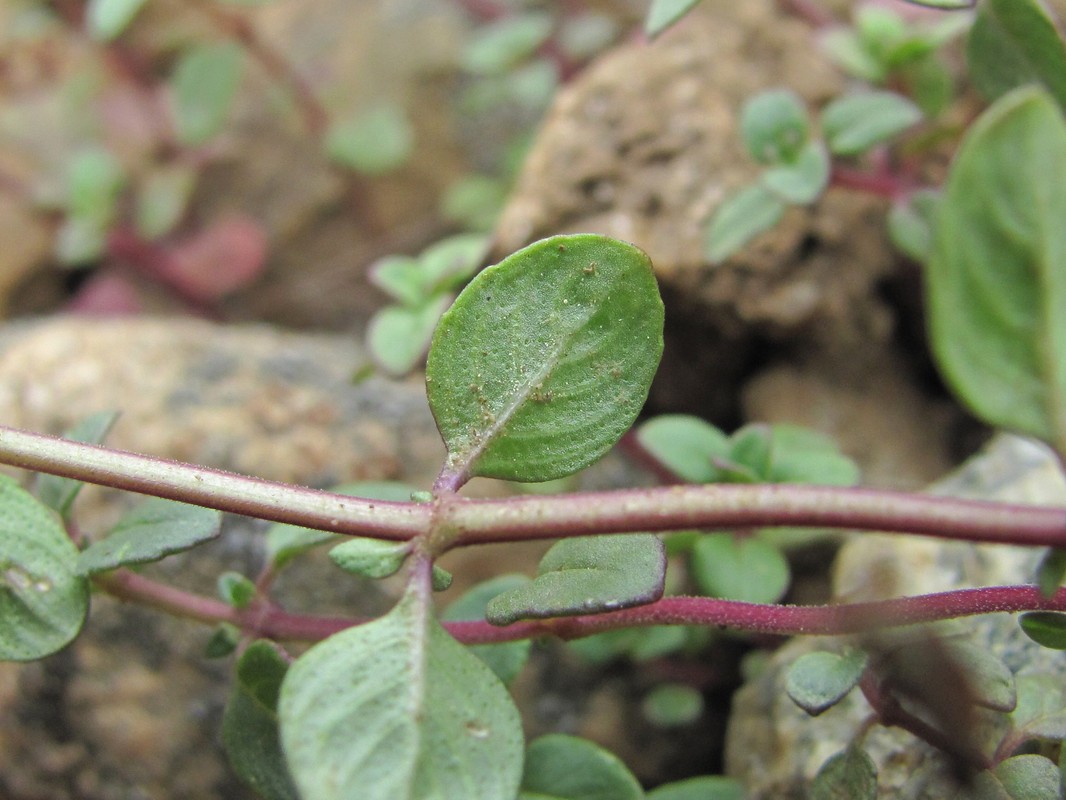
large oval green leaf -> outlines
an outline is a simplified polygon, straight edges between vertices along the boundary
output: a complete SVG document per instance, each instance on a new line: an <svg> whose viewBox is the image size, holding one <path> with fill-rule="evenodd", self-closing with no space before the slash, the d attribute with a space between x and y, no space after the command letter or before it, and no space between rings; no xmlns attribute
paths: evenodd
<svg viewBox="0 0 1066 800"><path fill-rule="evenodd" d="M939 212L932 258L926 272L931 343L941 370L953 388L985 422L1046 440L1061 453L1066 452L1066 224L1066 123L1052 98L1040 88L1020 88L998 100L972 127L953 164Z"/></svg>
<svg viewBox="0 0 1066 800"><path fill-rule="evenodd" d="M411 591L388 615L370 623L345 630L316 645L293 664L283 681L279 704L282 743L291 773L302 797L325 800L513 800L520 784L523 755L523 737L519 715L505 688L485 664L456 641L427 612L425 600Z"/></svg>
<svg viewBox="0 0 1066 800"><path fill-rule="evenodd" d="M6 476L0 476L0 660L24 661L42 658L62 648L78 634L87 615L89 596L88 583L74 572L79 553L60 524L57 516Z"/></svg>
<svg viewBox="0 0 1066 800"><path fill-rule="evenodd" d="M602 236L582 234L555 237L532 244L479 274L444 315L433 338L427 366L427 390L431 407L449 452L445 470L461 478L475 475L525 481L544 481L567 476L600 458L633 423L645 400L662 352L663 308L649 260L642 250Z"/></svg>

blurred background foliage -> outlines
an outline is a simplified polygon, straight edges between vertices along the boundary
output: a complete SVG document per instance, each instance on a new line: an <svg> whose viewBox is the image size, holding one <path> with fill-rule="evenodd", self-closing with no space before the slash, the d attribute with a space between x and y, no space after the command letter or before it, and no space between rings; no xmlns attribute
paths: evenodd
<svg viewBox="0 0 1066 800"><path fill-rule="evenodd" d="M192 313L220 320L264 320L289 326L361 331L386 297L368 278L368 267L394 253L414 254L449 234L490 231L526 147L555 90L595 54L636 29L647 7L641 0L570 0L560 3L513 0L373 0L8 0L0 6L0 266L0 312L9 318L63 309L103 315L148 312Z"/></svg>

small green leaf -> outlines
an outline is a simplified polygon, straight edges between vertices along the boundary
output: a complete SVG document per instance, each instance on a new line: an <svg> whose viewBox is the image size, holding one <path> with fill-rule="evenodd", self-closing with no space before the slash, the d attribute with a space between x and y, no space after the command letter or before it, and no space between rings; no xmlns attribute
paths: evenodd
<svg viewBox="0 0 1066 800"><path fill-rule="evenodd" d="M846 750L833 756L823 764L811 785L811 800L876 800L878 795L877 786L877 771L873 761L862 748L854 745Z"/></svg>
<svg viewBox="0 0 1066 800"><path fill-rule="evenodd" d="M854 461L842 454L834 441L820 432L804 427L783 423L770 426L770 440L771 450L769 471L759 475L764 481L775 483L806 483L845 486L853 485L859 481L859 471ZM735 450L732 458L738 458Z"/></svg>
<svg viewBox="0 0 1066 800"><path fill-rule="evenodd" d="M742 109L740 125L742 137L749 152L756 161L765 165L775 165L792 162L799 157L808 141L809 125L806 109L798 96L790 90L781 89L761 92L748 100Z"/></svg>
<svg viewBox="0 0 1066 800"><path fill-rule="evenodd" d="M432 568L431 579L431 584L433 591L444 591L451 587L453 580L453 574L434 564Z"/></svg>
<svg viewBox="0 0 1066 800"><path fill-rule="evenodd" d="M1041 5L1033 0L987 0L981 4L967 42L967 55L970 77L979 91L991 100L1021 86L1032 83L1042 83L1062 107L1066 107L1066 48L1053 23Z"/></svg>
<svg viewBox="0 0 1066 800"><path fill-rule="evenodd" d="M721 262L734 254L760 234L774 227L782 218L787 207L784 201L760 183L746 188L724 200L715 211L708 228L705 245L705 255L713 263Z"/></svg>
<svg viewBox="0 0 1066 800"><path fill-rule="evenodd" d="M386 616L366 624L347 629L312 647L291 666L282 685L279 706L282 742L290 770L302 797L326 800L514 800L521 777L523 739L520 718L504 686L484 663L449 636L428 613L421 594L412 591Z"/></svg>
<svg viewBox="0 0 1066 800"><path fill-rule="evenodd" d="M105 538L89 545L78 557L77 570L80 575L91 575L125 566L156 561L168 555L184 551L218 536L221 528L221 515L218 511L159 498L148 498L122 517Z"/></svg>
<svg viewBox="0 0 1066 800"><path fill-rule="evenodd" d="M442 295L430 299L418 307L387 306L374 314L368 327L367 344L375 361L386 373L396 376L405 375L415 368L427 352L435 328L452 301L451 295Z"/></svg>
<svg viewBox="0 0 1066 800"><path fill-rule="evenodd" d="M809 204L821 196L828 184L830 172L830 160L824 146L820 141L810 141L796 157L793 161L766 169L760 177L762 185L786 202L801 205Z"/></svg>
<svg viewBox="0 0 1066 800"><path fill-rule="evenodd" d="M643 716L654 725L664 728L676 727L688 725L699 719L704 709L703 695L696 689L686 684L666 683L657 686L645 697L641 705Z"/></svg>
<svg viewBox="0 0 1066 800"><path fill-rule="evenodd" d="M884 81L888 70L882 59L872 52L852 28L843 26L836 26L828 29L820 35L818 41L824 53L843 70L853 76L877 85Z"/></svg>
<svg viewBox="0 0 1066 800"><path fill-rule="evenodd" d="M481 264L487 252L489 241L484 235L467 233L448 237L427 248L418 258L426 290L430 292L451 290L470 278Z"/></svg>
<svg viewBox="0 0 1066 800"><path fill-rule="evenodd" d="M235 42L196 44L183 54L176 67L171 80L172 106L176 136L183 145L196 146L203 144L220 132L226 121L241 78L243 63L243 52Z"/></svg>
<svg viewBox="0 0 1066 800"><path fill-rule="evenodd" d="M499 594L528 585L532 581L524 575L510 574L495 577L474 586L449 605L441 618L446 621L483 620L488 603ZM469 646L470 651L486 663L504 684L510 684L522 669L528 659L532 642L526 639L506 643Z"/></svg>
<svg viewBox="0 0 1066 800"><path fill-rule="evenodd" d="M653 39L680 20L702 0L652 0L651 4L644 22L644 29L647 36Z"/></svg>
<svg viewBox="0 0 1066 800"><path fill-rule="evenodd" d="M1066 613L1035 611L1022 614L1019 621L1023 632L1031 639L1042 646L1051 649L1066 650Z"/></svg>
<svg viewBox="0 0 1066 800"><path fill-rule="evenodd" d="M720 775L700 775L700 778L691 778L661 785L647 794L647 800L744 800L747 796L740 782Z"/></svg>
<svg viewBox="0 0 1066 800"><path fill-rule="evenodd" d="M204 649L204 657L211 659L223 658L230 655L236 650L240 643L242 635L241 630L236 626L230 623L220 623L213 631Z"/></svg>
<svg viewBox="0 0 1066 800"><path fill-rule="evenodd" d="M427 391L432 411L449 450L445 470L464 477L479 476L534 482L564 477L598 460L632 424L643 405L662 352L663 307L648 257L635 247L595 234L554 237L532 244L477 275L441 319L432 341L427 366Z"/></svg>
<svg viewBox="0 0 1066 800"><path fill-rule="evenodd" d="M289 666L271 642L260 640L249 645L237 662L235 684L223 715L222 740L230 763L239 777L265 800L298 800L297 792L286 769L279 740L277 706L280 688Z"/></svg>
<svg viewBox="0 0 1066 800"><path fill-rule="evenodd" d="M35 494L42 503L58 512L62 517L66 518L75 499L83 486L83 482L42 473L37 476L35 487ZM83 443L100 444L110 431L118 417L118 413L109 411L92 414L64 433L64 438Z"/></svg>
<svg viewBox="0 0 1066 800"><path fill-rule="evenodd" d="M823 651L807 653L791 664L786 675L786 690L792 700L809 714L816 717L840 701L857 685L866 668L867 654L859 650L851 650L841 654Z"/></svg>
<svg viewBox="0 0 1066 800"><path fill-rule="evenodd" d="M461 62L466 71L480 75L501 75L533 55L551 34L553 25L550 15L539 13L525 13L517 15L507 15L499 20L479 28L469 40L463 52Z"/></svg>
<svg viewBox="0 0 1066 800"><path fill-rule="evenodd" d="M492 231L508 197L508 187L504 181L485 175L467 175L457 180L448 187L441 200L441 212L446 218L467 228L478 231Z"/></svg>
<svg viewBox="0 0 1066 800"><path fill-rule="evenodd" d="M128 26L147 0L89 0L85 13L86 26L91 36L98 41L110 41L120 35Z"/></svg>
<svg viewBox="0 0 1066 800"><path fill-rule="evenodd" d="M790 582L789 564L779 550L760 539L749 537L738 538L728 533L706 534L693 547L691 562L692 577L705 595L727 599L759 603L774 603L783 596Z"/></svg>
<svg viewBox="0 0 1066 800"><path fill-rule="evenodd" d="M906 255L920 263L925 263L930 257L932 252L936 214L940 201L940 192L933 190L918 190L893 204L887 218L888 233L894 245Z"/></svg>
<svg viewBox="0 0 1066 800"><path fill-rule="evenodd" d="M276 570L284 567L294 558L319 545L333 541L343 541L348 538L333 533L305 528L289 524L276 523L267 530L265 539L267 555ZM412 488L404 483L389 481L366 481L346 484L335 487L330 491L361 498L397 502L405 502L411 499Z"/></svg>
<svg viewBox="0 0 1066 800"><path fill-rule="evenodd" d="M112 153L100 148L86 148L74 154L68 164L66 209L72 218L98 223L105 227L115 216L117 202L126 180L122 165Z"/></svg>
<svg viewBox="0 0 1066 800"><path fill-rule="evenodd" d="M612 753L585 739L562 734L549 734L532 741L527 750L519 800L643 800L644 794L640 785L625 765Z"/></svg>
<svg viewBox="0 0 1066 800"><path fill-rule="evenodd" d="M529 585L515 588L494 598L487 606L486 619L494 625L508 625L520 619L534 619L604 612L650 603L662 596L666 569L665 552L661 539L652 534L621 534L613 535L568 538L556 543L541 560L537 578Z"/></svg>
<svg viewBox="0 0 1066 800"><path fill-rule="evenodd" d="M405 113L398 107L386 105L335 122L326 134L325 149L329 158L341 165L361 173L373 176L382 175L403 165L411 154L414 144L414 131Z"/></svg>
<svg viewBox="0 0 1066 800"><path fill-rule="evenodd" d="M1066 452L1066 284L1066 228L1060 223L1066 214L1066 123L1050 96L1038 88L1028 86L1001 98L969 129L951 169L939 211L932 259L926 270L930 340L939 367L950 385L984 422L1045 440L1061 453Z"/></svg>
<svg viewBox="0 0 1066 800"><path fill-rule="evenodd" d="M883 143L918 123L923 117L921 109L907 98L890 91L867 91L838 98L826 106L822 113L822 124L830 149L834 154L849 156L860 154L879 144Z"/></svg>
<svg viewBox="0 0 1066 800"><path fill-rule="evenodd" d="M647 793L646 800L744 800L746 794L743 786L736 780L721 776L702 776L662 785Z"/></svg>
<svg viewBox="0 0 1066 800"><path fill-rule="evenodd" d="M85 621L89 600L88 583L74 571L78 553L55 514L6 476L0 475L0 661L28 661L42 658L59 650L76 637Z"/></svg>
<svg viewBox="0 0 1066 800"><path fill-rule="evenodd" d="M331 549L329 553L330 559L340 568L350 573L374 579L386 578L396 573L400 568L411 550L411 545L406 542L392 542L360 537L352 537Z"/></svg>
<svg viewBox="0 0 1066 800"><path fill-rule="evenodd" d="M1043 674L1032 674L1016 676L1017 694L1017 702L1014 710L1011 714L1011 721L1016 731L1032 738L1058 740L1066 738L1066 689L1059 675Z"/></svg>
<svg viewBox="0 0 1066 800"><path fill-rule="evenodd" d="M255 583L246 576L240 573L232 571L225 571L218 576L217 583L218 594L224 602L237 609L247 608L255 598L258 592Z"/></svg>
<svg viewBox="0 0 1066 800"><path fill-rule="evenodd" d="M101 258L106 248L109 223L98 219L68 216L61 224L57 232L54 248L55 256L59 263L67 267L76 268L89 266Z"/></svg>
<svg viewBox="0 0 1066 800"><path fill-rule="evenodd" d="M153 170L148 174L139 187L135 212L135 220L138 233L148 239L155 239L170 233L184 216L198 177L197 171L188 165L178 164Z"/></svg>
<svg viewBox="0 0 1066 800"><path fill-rule="evenodd" d="M986 648L970 642L956 641L949 644L947 652L962 670L972 695L973 702L983 707L1008 713L1015 709L1017 702L1017 694L1014 674L1001 659Z"/></svg>
<svg viewBox="0 0 1066 800"><path fill-rule="evenodd" d="M718 471L713 465L713 459L726 457L729 451L729 438L716 427L698 417L685 415L663 415L652 418L637 429L637 441L649 454L684 481L697 484L713 482L716 478Z"/></svg>
<svg viewBox="0 0 1066 800"><path fill-rule="evenodd" d="M976 775L971 787L961 790L954 800L1062 800L1063 792L1058 769L1053 761L1041 755L1023 754L1006 759L998 764L993 771L984 771Z"/></svg>
<svg viewBox="0 0 1066 800"><path fill-rule="evenodd" d="M393 255L381 259L370 266L368 274L370 282L405 306L416 307L424 302L427 294L418 260L409 256Z"/></svg>
<svg viewBox="0 0 1066 800"><path fill-rule="evenodd" d="M1049 548L1041 560L1037 573L1037 581L1042 595L1046 598L1051 598L1056 594L1061 586L1066 575L1066 549L1060 548Z"/></svg>

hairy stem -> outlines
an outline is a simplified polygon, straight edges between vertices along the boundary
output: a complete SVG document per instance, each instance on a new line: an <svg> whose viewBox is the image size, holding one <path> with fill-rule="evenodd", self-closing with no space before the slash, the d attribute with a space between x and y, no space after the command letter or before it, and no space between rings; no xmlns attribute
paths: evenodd
<svg viewBox="0 0 1066 800"><path fill-rule="evenodd" d="M435 510L431 505L367 500L100 447L0 426L0 463L251 516L339 533L406 541L426 533L432 524L447 527L452 546L612 533L698 529L704 530L783 526L903 532L989 543L1066 547L1066 509L1015 505L862 489L793 485L690 485L553 496L529 496L489 500L455 500Z"/></svg>

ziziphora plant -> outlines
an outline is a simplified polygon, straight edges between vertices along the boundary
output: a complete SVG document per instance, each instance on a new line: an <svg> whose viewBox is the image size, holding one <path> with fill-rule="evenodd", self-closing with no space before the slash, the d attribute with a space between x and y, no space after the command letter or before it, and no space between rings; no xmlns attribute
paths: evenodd
<svg viewBox="0 0 1066 800"><path fill-rule="evenodd" d="M472 476L539 482L567 476L599 459L629 429L643 405L662 350L663 308L648 258L634 246L589 233L538 241L478 274L442 317L430 345L425 386L448 453L431 491L397 496L395 486L317 491L99 447L113 416L93 416L67 440L0 427L0 462L42 472L32 495L8 477L0 481L0 657L18 662L47 657L75 639L87 617L90 587L200 622L225 623L237 638L236 685L223 722L223 738L236 771L265 798L431 800L644 797L643 789L619 761L585 740L552 734L524 745L520 716L504 684L520 670L529 640L548 635L567 639L644 626L718 626L774 634L848 634L991 612L1027 612L1022 626L1041 645L1066 648L1065 548L1066 510L829 486L753 483L670 486L583 494L471 500L458 493ZM1066 160L1066 120L1051 94L1035 85L1008 91L971 127L955 159L936 218L927 284L931 345L946 379L973 411L993 425L1033 436L1066 454ZM664 594L666 563L660 532L749 530L771 526L905 532L972 541L1051 547L1034 585L988 587L854 604L794 606ZM1014 724L989 751L954 727L969 718L922 694L916 675L963 675L967 663L935 643L913 659L874 643L869 654L825 654L792 670L788 692L815 714L859 685L883 724L898 725L939 746L979 785L1003 786L1007 797L1034 797L1061 777L1054 763L1031 746L1061 740L1059 728ZM349 537L330 551L334 562L349 572L377 579L406 570L406 589L392 611L372 620L287 613L269 597L273 576L302 551L335 537ZM225 602L185 593L128 569L205 542L218 533L220 510L276 521L267 538L268 564L257 580L226 573L219 582ZM476 621L440 620L432 595L451 581L434 561L456 546L557 538L534 579L506 578L466 599L449 619L477 613ZM79 530L71 514L81 480L155 496L100 538ZM875 797L872 763L857 745L826 763L816 796ZM730 475L773 476L773 437L737 437L712 463ZM654 800L741 796L737 785L710 776L658 788L646 795ZM274 642L318 642L294 661ZM1005 713L1022 702L1020 692L985 703ZM916 700L937 714L911 712Z"/></svg>

